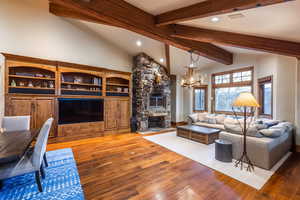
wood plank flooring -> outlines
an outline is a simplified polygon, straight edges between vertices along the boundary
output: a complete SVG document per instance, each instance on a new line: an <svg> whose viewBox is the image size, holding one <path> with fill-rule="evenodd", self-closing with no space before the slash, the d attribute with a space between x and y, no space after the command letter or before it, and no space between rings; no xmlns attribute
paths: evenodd
<svg viewBox="0 0 300 200"><path fill-rule="evenodd" d="M74 141L64 142L55 140L48 146L48 150L52 150L71 147L73 150L85 196L87 200L152 200L227 200L243 199L252 200L300 200L300 154L293 154L260 191L258 191L221 173L215 171L187 158L177 154L142 138L142 136L135 134L123 134L121 135L109 136L85 139Z"/></svg>

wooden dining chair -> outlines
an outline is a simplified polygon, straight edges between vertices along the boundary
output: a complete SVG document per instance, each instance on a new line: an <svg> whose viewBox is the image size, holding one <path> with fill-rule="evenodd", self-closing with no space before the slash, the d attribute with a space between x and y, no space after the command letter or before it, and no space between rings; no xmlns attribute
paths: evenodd
<svg viewBox="0 0 300 200"><path fill-rule="evenodd" d="M36 182L38 186L39 191L42 192L43 190L40 177L45 178L45 174L43 160L45 157L47 143L49 134L53 120L53 118L49 118L43 125L38 136L37 140L32 153L28 153L23 156L19 161L14 162L0 165L0 180L2 180L13 177L29 173L35 172L35 176Z"/></svg>
<svg viewBox="0 0 300 200"><path fill-rule="evenodd" d="M6 132L19 131L29 130L30 128L30 116L4 116L2 120L2 127Z"/></svg>

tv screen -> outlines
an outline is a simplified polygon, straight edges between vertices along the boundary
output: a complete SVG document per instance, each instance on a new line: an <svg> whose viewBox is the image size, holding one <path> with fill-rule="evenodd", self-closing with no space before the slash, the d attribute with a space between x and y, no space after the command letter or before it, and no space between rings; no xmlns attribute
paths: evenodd
<svg viewBox="0 0 300 200"><path fill-rule="evenodd" d="M88 99L60 98L58 99L59 103L59 124L68 124L75 123L90 122L94 122L103 121L103 99Z"/></svg>

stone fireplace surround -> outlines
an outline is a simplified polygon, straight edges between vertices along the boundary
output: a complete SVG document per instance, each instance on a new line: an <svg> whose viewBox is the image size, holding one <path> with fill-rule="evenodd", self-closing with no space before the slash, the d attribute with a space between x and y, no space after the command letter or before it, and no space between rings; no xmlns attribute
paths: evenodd
<svg viewBox="0 0 300 200"><path fill-rule="evenodd" d="M171 128L171 104L170 77L166 71L165 67L156 62L150 57L144 53L141 53L134 57L133 78L133 116L137 124L137 131L146 131L150 128L154 128L152 124L156 124L161 128ZM164 106L156 107L149 107L150 99L150 94L160 93L164 100ZM151 123L149 123L149 118L150 120Z"/></svg>

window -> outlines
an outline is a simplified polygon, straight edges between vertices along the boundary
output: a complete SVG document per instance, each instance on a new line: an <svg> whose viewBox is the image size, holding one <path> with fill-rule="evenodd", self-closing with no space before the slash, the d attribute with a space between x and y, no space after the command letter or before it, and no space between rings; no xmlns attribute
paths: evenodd
<svg viewBox="0 0 300 200"><path fill-rule="evenodd" d="M214 102L212 102L212 111L218 113L232 113L232 103L241 92L252 92L253 78L253 67L248 67L250 68L246 68L230 71L214 74L212 76L212 94L214 98Z"/></svg>
<svg viewBox="0 0 300 200"><path fill-rule="evenodd" d="M224 74L226 75L221 75L215 76L215 82L216 84L220 84L229 83L230 81L230 74Z"/></svg>
<svg viewBox="0 0 300 200"><path fill-rule="evenodd" d="M215 91L215 110L217 111L232 112L232 104L233 102L238 96L241 92L251 92L252 88L251 86L246 86L242 87L232 87L216 88Z"/></svg>
<svg viewBox="0 0 300 200"><path fill-rule="evenodd" d="M273 100L272 89L272 76L267 76L269 77L265 77L258 80L259 98L259 103L261 107L259 109L259 114L268 117L272 117Z"/></svg>
<svg viewBox="0 0 300 200"><path fill-rule="evenodd" d="M207 86L202 86L204 87L195 87L194 90L194 112L200 112L207 111Z"/></svg>

